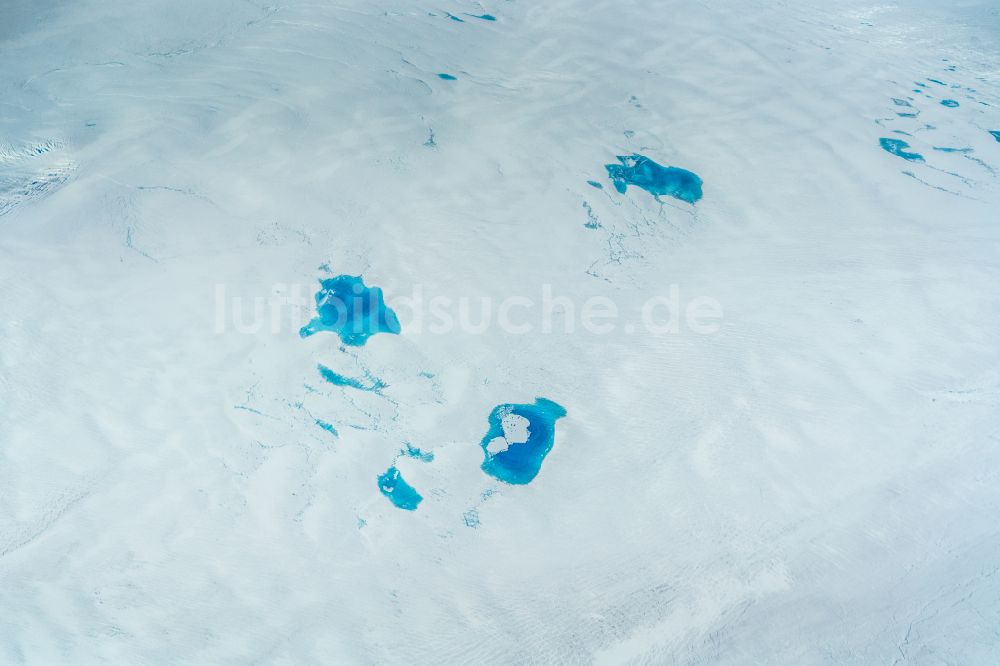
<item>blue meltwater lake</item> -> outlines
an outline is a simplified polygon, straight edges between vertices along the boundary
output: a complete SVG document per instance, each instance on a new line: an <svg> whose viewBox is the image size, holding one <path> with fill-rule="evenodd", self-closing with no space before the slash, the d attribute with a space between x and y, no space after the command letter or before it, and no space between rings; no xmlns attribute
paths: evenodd
<svg viewBox="0 0 1000 666"><path fill-rule="evenodd" d="M545 398L536 398L535 404L503 404L494 408L489 416L489 429L480 444L485 456L481 468L487 474L507 483L521 485L530 483L538 474L544 460L553 447L556 421L568 414L563 407Z"/></svg>
<svg viewBox="0 0 1000 666"><path fill-rule="evenodd" d="M380 492L385 496L398 508L411 511L415 510L424 498L417 491L404 480L396 467L392 466L385 472L378 476L378 484Z"/></svg>
<svg viewBox="0 0 1000 666"><path fill-rule="evenodd" d="M628 156L618 156L619 164L606 164L605 168L617 191L622 194L626 193L628 184L638 187L657 197L665 195L693 204L700 200L703 195L702 188L703 180L693 172L677 167L660 165L646 156L636 154Z"/></svg>
<svg viewBox="0 0 1000 666"><path fill-rule="evenodd" d="M344 344L352 346L363 346L371 336L380 333L400 334L401 327L396 314L385 303L382 290L377 287L367 287L360 276L341 275L333 278L320 280L321 287L315 296L317 316L299 331L303 339L322 331L337 333Z"/></svg>

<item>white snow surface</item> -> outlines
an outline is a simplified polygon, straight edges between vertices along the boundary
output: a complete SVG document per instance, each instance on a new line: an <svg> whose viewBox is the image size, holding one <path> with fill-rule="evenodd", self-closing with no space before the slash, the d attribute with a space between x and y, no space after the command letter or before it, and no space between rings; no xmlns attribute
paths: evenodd
<svg viewBox="0 0 1000 666"><path fill-rule="evenodd" d="M1000 24L995 3L740 0L418 2L6 0L0 14L0 664L352 663L991 664L1000 651L1000 146L987 130L1000 130ZM308 316L253 332L217 328L217 297L286 297L293 284L316 288L323 264L399 296L536 296L544 283L575 302L606 295L626 314L677 284L684 299L711 296L725 308L718 333L631 334L463 332L382 334L343 352L334 334L297 335ZM532 484L509 487L480 471L490 410L540 396L565 406L552 451ZM636 152L703 177L705 197L694 206L611 188L602 165ZM400 456L396 465L425 499L415 512L396 509L375 482L406 442L436 455L432 463ZM378 393L324 385L318 363L351 377L367 371L388 385ZM927 162L910 163L879 148L883 137L905 139ZM912 99L918 118L900 117L893 99ZM588 230L586 203L602 226Z"/></svg>

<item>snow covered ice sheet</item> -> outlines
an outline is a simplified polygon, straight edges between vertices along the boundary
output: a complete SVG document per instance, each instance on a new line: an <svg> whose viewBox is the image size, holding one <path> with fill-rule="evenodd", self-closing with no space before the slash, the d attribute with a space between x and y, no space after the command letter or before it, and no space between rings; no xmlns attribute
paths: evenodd
<svg viewBox="0 0 1000 666"><path fill-rule="evenodd" d="M995 2L804 0L470 2L239 0L5 0L0 18L0 664L359 663L995 664L1000 647L1000 20ZM560 409L524 484L483 472L484 459L517 461L532 438L532 420L497 406L557 405ZM345 307L375 292L384 298L341 320L320 285L342 286Z"/></svg>

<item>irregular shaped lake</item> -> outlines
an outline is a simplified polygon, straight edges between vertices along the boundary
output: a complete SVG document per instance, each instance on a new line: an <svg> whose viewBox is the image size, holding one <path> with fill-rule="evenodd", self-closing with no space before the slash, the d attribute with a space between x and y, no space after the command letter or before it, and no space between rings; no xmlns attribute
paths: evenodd
<svg viewBox="0 0 1000 666"><path fill-rule="evenodd" d="M337 332L344 344L354 346L364 345L371 336L378 333L400 334L401 330L396 314L386 306L381 288L367 287L360 276L342 275L334 278L321 280L321 290L315 295L317 316L300 330L300 336L304 338L321 331Z"/></svg>
<svg viewBox="0 0 1000 666"><path fill-rule="evenodd" d="M534 404L505 404L497 406L489 416L489 429L481 444L485 457L481 467L487 474L507 483L520 485L530 483L537 475L545 458L553 446L556 420L565 416L567 411L555 402L542 398L537 398Z"/></svg>
<svg viewBox="0 0 1000 666"><path fill-rule="evenodd" d="M411 511L415 510L422 500L422 496L402 478L398 469L394 465L378 477L378 485L381 493L385 496L398 508Z"/></svg>
<svg viewBox="0 0 1000 666"><path fill-rule="evenodd" d="M907 160L917 162L924 162L923 156L910 150L910 145L905 141L897 139L885 138L880 138L880 146L886 151L892 154Z"/></svg>
<svg viewBox="0 0 1000 666"><path fill-rule="evenodd" d="M342 375L321 364L317 366L322 378L326 381L337 386L351 388L371 392L378 392L386 387L386 384L381 380L366 373L366 377L367 381L362 381L358 379Z"/></svg>
<svg viewBox="0 0 1000 666"><path fill-rule="evenodd" d="M667 195L692 204L702 199L702 179L692 172L673 166L664 167L647 157L637 154L629 156L618 156L619 164L607 164L605 167L618 192L624 194L629 184L645 190L656 197Z"/></svg>
<svg viewBox="0 0 1000 666"><path fill-rule="evenodd" d="M431 452L425 452L418 448L407 442L404 449L401 452L402 455L419 460L423 462L432 462L434 459L434 454Z"/></svg>

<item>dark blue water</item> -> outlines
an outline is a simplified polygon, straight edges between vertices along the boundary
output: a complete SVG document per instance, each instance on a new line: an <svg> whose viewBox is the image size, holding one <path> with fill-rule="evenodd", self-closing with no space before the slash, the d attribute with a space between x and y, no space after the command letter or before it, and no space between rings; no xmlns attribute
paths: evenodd
<svg viewBox="0 0 1000 666"><path fill-rule="evenodd" d="M696 174L681 168L669 166L665 167L644 156L636 154L629 156L618 156L619 164L607 164L605 167L618 192L624 194L629 184L645 190L656 197L667 195L692 204L701 199L703 181Z"/></svg>
<svg viewBox="0 0 1000 666"><path fill-rule="evenodd" d="M1000 130L992 130L988 132L994 137L996 141L1000 142Z"/></svg>
<svg viewBox="0 0 1000 666"><path fill-rule="evenodd" d="M949 99L945 99L940 102L942 106L950 108L955 108L960 106L960 103L957 101Z"/></svg>
<svg viewBox="0 0 1000 666"><path fill-rule="evenodd" d="M943 86L947 85L945 83L941 81L936 79L928 78L927 80L931 82L939 85Z"/></svg>
<svg viewBox="0 0 1000 666"><path fill-rule="evenodd" d="M415 510L422 500L422 496L402 478L397 468L392 466L384 473L378 476L378 485L381 492L398 508L411 511Z"/></svg>
<svg viewBox="0 0 1000 666"><path fill-rule="evenodd" d="M603 189L603 185L597 181L589 180L586 183L593 187L599 189Z"/></svg>
<svg viewBox="0 0 1000 666"><path fill-rule="evenodd" d="M556 420L565 416L567 411L555 402L542 398L536 398L535 404L506 404L497 406L489 416L489 430L481 442L485 458L480 468L489 475L510 484L528 484L537 476L545 458L553 446ZM523 432L526 420L527 432Z"/></svg>
<svg viewBox="0 0 1000 666"><path fill-rule="evenodd" d="M337 373L325 366L319 364L317 367L319 372L323 379L332 384L343 387L352 388L364 391L377 392L386 387L386 384L381 380L373 377L366 373L366 381L342 375Z"/></svg>
<svg viewBox="0 0 1000 666"><path fill-rule="evenodd" d="M881 138L880 145L885 151L909 161L920 162L924 161L923 155L910 151L910 147L908 143L899 139Z"/></svg>
<svg viewBox="0 0 1000 666"><path fill-rule="evenodd" d="M448 81L453 81L457 80L457 77L447 73L440 73L436 75L440 78L440 79Z"/></svg>
<svg viewBox="0 0 1000 666"><path fill-rule="evenodd" d="M377 287L366 287L360 276L341 275L335 278L320 280L321 288L315 297L318 316L300 330L300 336L304 338L321 331L337 332L344 344L354 346L364 345L370 336L380 333L400 334L401 330L396 314L385 305L382 290Z"/></svg>
<svg viewBox="0 0 1000 666"><path fill-rule="evenodd" d="M488 21L496 21L496 17L490 14L485 14L480 15L476 15L468 14L467 15L472 17Z"/></svg>

